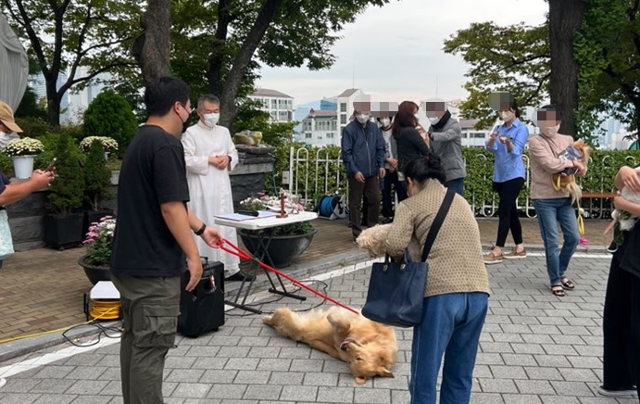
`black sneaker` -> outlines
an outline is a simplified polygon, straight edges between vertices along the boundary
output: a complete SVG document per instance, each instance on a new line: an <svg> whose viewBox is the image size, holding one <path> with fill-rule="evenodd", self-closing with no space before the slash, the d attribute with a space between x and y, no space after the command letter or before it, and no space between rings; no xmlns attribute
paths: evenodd
<svg viewBox="0 0 640 404"><path fill-rule="evenodd" d="M614 241L613 240L607 248L607 251L612 254L616 252L618 250L618 246L616 242Z"/></svg>
<svg viewBox="0 0 640 404"><path fill-rule="evenodd" d="M393 222L393 218L391 217L386 217L380 222L383 224L388 224Z"/></svg>
<svg viewBox="0 0 640 404"><path fill-rule="evenodd" d="M234 274L224 280L228 281L232 281L230 282L237 281L251 281L255 279L255 276L248 275L242 272L238 272Z"/></svg>

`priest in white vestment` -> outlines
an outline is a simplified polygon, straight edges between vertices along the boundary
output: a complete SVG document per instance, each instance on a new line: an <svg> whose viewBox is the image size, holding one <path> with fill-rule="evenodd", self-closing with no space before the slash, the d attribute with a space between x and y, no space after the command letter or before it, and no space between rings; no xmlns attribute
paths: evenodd
<svg viewBox="0 0 640 404"><path fill-rule="evenodd" d="M184 148L190 199L189 206L195 214L209 225L217 229L222 237L237 245L237 239L236 228L214 225L214 216L234 212L231 186L229 174L238 163L238 154L227 128L218 125L220 100L214 95L204 95L198 100L197 112L200 119L198 123L188 128L182 136L182 143ZM210 248L200 237L194 236L201 256L206 256L211 261L221 261L224 265L225 277L229 280L250 280L250 277L239 272L239 258L218 249Z"/></svg>

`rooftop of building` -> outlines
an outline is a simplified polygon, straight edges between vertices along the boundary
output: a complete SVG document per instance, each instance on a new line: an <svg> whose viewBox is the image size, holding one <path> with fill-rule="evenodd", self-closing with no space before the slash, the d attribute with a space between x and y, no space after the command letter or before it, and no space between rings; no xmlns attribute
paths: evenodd
<svg viewBox="0 0 640 404"><path fill-rule="evenodd" d="M332 118L337 119L337 115L335 110L317 110L311 109L308 115L303 119L308 119L308 118L313 115L317 120L318 118L322 119L327 118L325 119Z"/></svg>
<svg viewBox="0 0 640 404"><path fill-rule="evenodd" d="M356 93L360 89L351 88L353 89L348 89L344 91L339 95L338 94L338 98L347 97L349 97Z"/></svg>
<svg viewBox="0 0 640 404"><path fill-rule="evenodd" d="M292 99L295 98L291 96L276 90L263 88L259 88L261 89L258 89L253 93L249 96L262 97L284 98L288 98Z"/></svg>

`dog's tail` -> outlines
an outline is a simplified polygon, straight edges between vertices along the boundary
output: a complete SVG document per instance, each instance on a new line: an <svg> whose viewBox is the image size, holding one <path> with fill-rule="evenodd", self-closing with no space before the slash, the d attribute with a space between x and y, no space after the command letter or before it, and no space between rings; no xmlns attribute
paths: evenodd
<svg viewBox="0 0 640 404"><path fill-rule="evenodd" d="M575 181L572 181L567 184L567 190L568 190L571 197L572 203L573 204L575 204L582 196L582 191Z"/></svg>

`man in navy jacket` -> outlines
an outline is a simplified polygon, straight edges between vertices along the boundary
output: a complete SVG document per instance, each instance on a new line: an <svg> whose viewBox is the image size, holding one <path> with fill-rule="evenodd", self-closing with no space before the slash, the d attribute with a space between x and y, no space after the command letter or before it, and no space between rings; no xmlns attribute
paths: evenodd
<svg viewBox="0 0 640 404"><path fill-rule="evenodd" d="M371 121L370 102L354 102L354 120L343 129L341 144L343 161L346 167L349 187L349 199L350 219L354 240L362 231L361 224L360 207L363 197L366 196L367 210L367 217L363 221L368 227L378 224L380 199L379 186L379 179L385 176L384 160L385 156L384 139L377 125Z"/></svg>

